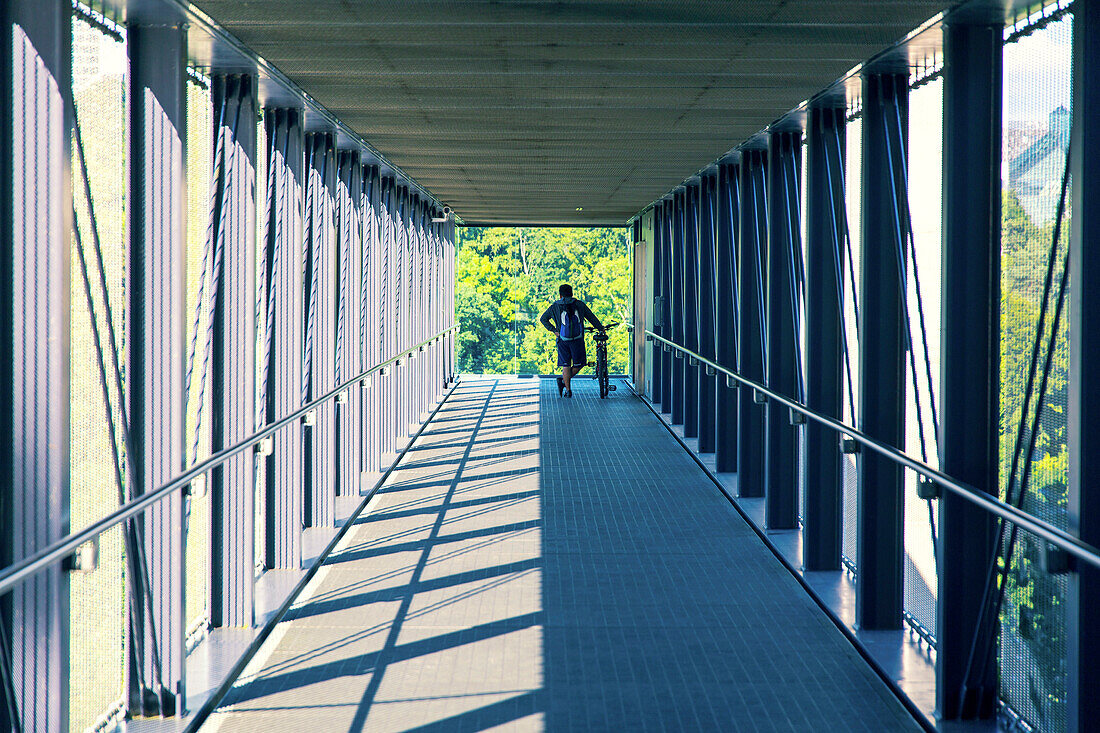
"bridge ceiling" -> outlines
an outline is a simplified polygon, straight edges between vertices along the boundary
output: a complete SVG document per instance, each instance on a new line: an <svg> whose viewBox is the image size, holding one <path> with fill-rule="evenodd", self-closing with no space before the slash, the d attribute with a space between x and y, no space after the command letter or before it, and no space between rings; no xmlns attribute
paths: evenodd
<svg viewBox="0 0 1100 733"><path fill-rule="evenodd" d="M776 0L696 2L594 0L570 2L286 0L198 0L194 4L288 76L469 223L619 225L692 174L944 9L945 0Z"/></svg>

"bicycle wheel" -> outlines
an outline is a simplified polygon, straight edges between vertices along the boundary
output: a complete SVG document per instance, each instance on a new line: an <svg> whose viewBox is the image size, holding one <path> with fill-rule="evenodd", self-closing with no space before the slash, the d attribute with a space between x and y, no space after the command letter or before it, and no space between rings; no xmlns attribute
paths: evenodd
<svg viewBox="0 0 1100 733"><path fill-rule="evenodd" d="M599 393L601 398L606 398L609 392L609 378L606 354L602 348L597 359L597 373L599 385Z"/></svg>

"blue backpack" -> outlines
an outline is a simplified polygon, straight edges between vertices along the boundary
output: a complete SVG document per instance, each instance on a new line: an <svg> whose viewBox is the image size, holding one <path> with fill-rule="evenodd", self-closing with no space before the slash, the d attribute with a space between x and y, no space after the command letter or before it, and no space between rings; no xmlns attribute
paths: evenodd
<svg viewBox="0 0 1100 733"><path fill-rule="evenodd" d="M559 337L563 340L574 340L583 337L584 334L582 316L575 300L567 304L564 304L559 316L560 324Z"/></svg>

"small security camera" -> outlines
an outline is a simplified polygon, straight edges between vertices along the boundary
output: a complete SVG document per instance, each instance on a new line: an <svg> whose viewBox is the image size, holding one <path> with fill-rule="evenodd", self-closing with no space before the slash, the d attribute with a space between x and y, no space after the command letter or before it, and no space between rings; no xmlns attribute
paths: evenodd
<svg viewBox="0 0 1100 733"><path fill-rule="evenodd" d="M450 207L445 205L443 208L443 215L446 216L450 216L452 212L452 211Z"/></svg>

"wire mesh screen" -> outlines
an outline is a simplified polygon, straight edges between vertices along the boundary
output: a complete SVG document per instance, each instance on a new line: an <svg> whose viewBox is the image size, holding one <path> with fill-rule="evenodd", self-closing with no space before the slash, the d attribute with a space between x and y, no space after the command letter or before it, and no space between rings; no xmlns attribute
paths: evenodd
<svg viewBox="0 0 1100 733"><path fill-rule="evenodd" d="M187 461L190 465L210 454L210 404L205 406L203 424L199 425L199 371L204 359L205 339L202 332L209 318L208 299L200 295L208 291L209 283L202 285L210 255L208 240L213 154L213 132L212 103L208 84L192 75L187 84L187 133L186 148L187 186L186 279L186 345L194 354L188 361L196 365L185 388L188 392L186 421ZM188 504L186 547L186 615L189 636L194 637L205 628L208 615L208 590L210 543L210 500L203 481L194 485Z"/></svg>
<svg viewBox="0 0 1100 733"><path fill-rule="evenodd" d="M936 443L936 416L932 408L936 396L940 362L940 320L943 79L937 78L912 90L909 102L908 169L908 197L912 227L911 261L907 263L907 300L912 357L906 364L906 452L933 466L938 466ZM917 496L917 474L905 470L904 519L904 592L903 605L907 621L929 640L934 635L936 596L938 587L933 538L938 500L925 501Z"/></svg>
<svg viewBox="0 0 1100 733"><path fill-rule="evenodd" d="M120 424L122 402L114 384L112 360L125 367L125 355L111 351L106 336L109 327L121 336L125 324L127 203L127 104L128 74L126 43L74 16L72 23L72 81L75 106L87 169L87 189L82 167L74 160L72 186L80 236L84 245L89 278L86 282L73 241L71 284L70 421L71 527L78 530L107 514L121 504L108 423ZM125 564L121 529L116 527L100 537L98 569L88 574L72 574L70 583L70 731L85 730L118 710L123 691L125 660ZM111 405L105 406L88 293L92 293L96 323L103 342ZM96 237L101 245L103 274L112 314L109 322L99 272L99 259L92 252ZM115 448L123 455L121 441Z"/></svg>
<svg viewBox="0 0 1100 733"><path fill-rule="evenodd" d="M851 384L851 394L855 396L844 400L844 421L852 426L856 424L858 412L858 376L859 348L857 335L856 301L858 297L861 207L861 148L862 120L857 118L847 121L845 136L845 208L850 246L842 250L843 269L846 274L844 286L844 314L851 370L845 369L845 382ZM854 572L858 566L856 533L857 479L857 455L844 455L842 462L843 493L842 558L846 566Z"/></svg>
<svg viewBox="0 0 1100 733"><path fill-rule="evenodd" d="M1072 19L1066 16L1009 43L1004 48L1002 252L1001 357L1001 492L1008 501L1018 501L1019 484L1011 479L1015 453L1020 467L1029 456L1027 440L1039 397L1039 377L1028 390L1031 355L1038 333L1043 355L1052 329L1052 314L1068 240L1068 194L1061 241L1052 249L1070 130ZM1038 566L1038 544L1023 536L1011 546L1003 547L1010 558L1002 612L999 663L1002 699L1039 731L1059 731L1065 729L1065 624L1063 601L1067 589L1065 577L1044 574ZM1030 480L1022 497L1022 508L1061 528L1066 527L1067 444L1066 439L1066 392L1069 338L1068 325L1064 317L1056 335L1050 381L1039 416ZM1044 299L1043 283L1049 266L1053 265L1054 287L1047 298L1049 310L1045 321L1039 318ZM1027 428L1020 453L1015 452L1021 420Z"/></svg>
<svg viewBox="0 0 1100 733"><path fill-rule="evenodd" d="M264 341L267 330L267 260L262 244L257 249L256 262L255 336L254 353L258 356L255 360L256 410L255 429L259 429L265 420L266 395L261 392L264 386L262 372L266 357ZM256 243L266 242L264 229L267 217L262 214L268 210L269 189L273 182L269 180L269 170L270 144L262 115L257 119L256 146L256 184L254 188L256 212L255 221L257 226ZM257 453L254 468L254 541L257 575L263 572L266 541L266 505L267 461Z"/></svg>

